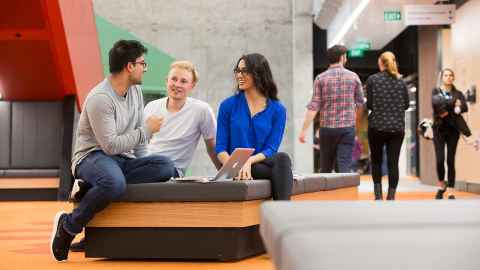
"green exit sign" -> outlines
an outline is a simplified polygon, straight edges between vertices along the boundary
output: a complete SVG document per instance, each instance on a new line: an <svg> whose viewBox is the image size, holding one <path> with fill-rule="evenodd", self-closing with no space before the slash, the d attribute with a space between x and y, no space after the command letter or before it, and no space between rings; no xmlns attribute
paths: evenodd
<svg viewBox="0 0 480 270"><path fill-rule="evenodd" d="M353 44L352 49L363 50L370 50L372 46L370 42L368 41L358 41Z"/></svg>
<svg viewBox="0 0 480 270"><path fill-rule="evenodd" d="M384 11L384 21L400 21L401 19L401 11Z"/></svg>
<svg viewBox="0 0 480 270"><path fill-rule="evenodd" d="M364 55L364 50L358 49L350 49L352 50L348 50L347 55L348 57L352 58L356 58L363 57Z"/></svg>

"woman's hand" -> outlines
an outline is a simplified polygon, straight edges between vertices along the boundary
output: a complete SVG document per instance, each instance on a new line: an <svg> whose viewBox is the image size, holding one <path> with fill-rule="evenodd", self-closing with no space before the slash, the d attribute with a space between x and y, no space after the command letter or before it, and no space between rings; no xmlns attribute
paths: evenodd
<svg viewBox="0 0 480 270"><path fill-rule="evenodd" d="M461 104L462 106L460 99L457 99L455 102L454 113L456 114L460 114L461 112Z"/></svg>
<svg viewBox="0 0 480 270"><path fill-rule="evenodd" d="M239 180L249 180L253 179L251 175L251 171L252 161L250 157L245 163L241 170L239 171L238 176L234 179Z"/></svg>

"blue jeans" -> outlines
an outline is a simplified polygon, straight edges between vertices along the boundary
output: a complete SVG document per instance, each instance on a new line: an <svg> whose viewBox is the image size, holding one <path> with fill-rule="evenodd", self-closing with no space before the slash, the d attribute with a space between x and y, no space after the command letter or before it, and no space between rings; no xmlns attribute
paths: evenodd
<svg viewBox="0 0 480 270"><path fill-rule="evenodd" d="M321 127L319 132L320 134L320 173L331 173L334 168L336 172L342 173L351 172L352 156L355 138L355 131L354 127L336 128L325 128Z"/></svg>
<svg viewBox="0 0 480 270"><path fill-rule="evenodd" d="M68 217L64 228L70 233L75 234L80 233L87 223L93 218L95 214L107 207L111 202L120 198L125 194L127 184L132 184L158 182L162 182L167 181L176 174L176 170L172 161L167 157L157 155L153 155L141 158L131 159L121 156L111 156L107 155L102 151L93 151L76 167L76 177L85 181L92 186L81 200L79 204Z"/></svg>

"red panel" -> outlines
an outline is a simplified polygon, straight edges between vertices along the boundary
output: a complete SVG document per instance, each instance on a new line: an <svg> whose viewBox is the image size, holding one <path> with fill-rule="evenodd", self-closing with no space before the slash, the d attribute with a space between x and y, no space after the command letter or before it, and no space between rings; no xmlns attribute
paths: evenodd
<svg viewBox="0 0 480 270"><path fill-rule="evenodd" d="M66 95L77 94L80 106L91 88L102 79L103 73L92 4L91 0L74 1L70 0L15 0L2 2L2 13L7 9L10 13L0 15L0 50L4 55L0 59L0 92L6 100L61 100Z"/></svg>
<svg viewBox="0 0 480 270"><path fill-rule="evenodd" d="M101 60L101 54L98 39L92 1L86 1L60 0L59 2L62 15L62 20L66 35L66 44L68 48L69 57L72 69L75 88L73 88L68 85L65 86L65 94L77 94L77 102L81 109L84 100L91 89L103 79L103 68Z"/></svg>
<svg viewBox="0 0 480 270"><path fill-rule="evenodd" d="M0 58L0 79L3 90L3 95L5 100L61 100L63 96L54 64L51 57L44 57L50 54L51 50L50 45L48 41L10 41L0 41L0 50L3 54Z"/></svg>
<svg viewBox="0 0 480 270"><path fill-rule="evenodd" d="M45 27L45 23L44 18L42 12L42 6L40 1L36 0L4 0L1 4L0 30L9 29L42 29Z"/></svg>

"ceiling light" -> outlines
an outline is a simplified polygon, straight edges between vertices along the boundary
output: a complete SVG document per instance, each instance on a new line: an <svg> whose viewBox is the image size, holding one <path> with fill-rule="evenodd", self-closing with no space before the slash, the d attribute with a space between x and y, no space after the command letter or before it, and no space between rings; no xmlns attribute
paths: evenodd
<svg viewBox="0 0 480 270"><path fill-rule="evenodd" d="M340 43L349 29L362 12L366 7L369 4L370 0L361 0L357 7L354 9L351 15L347 20L340 30L331 41L328 45L329 48L335 45Z"/></svg>

